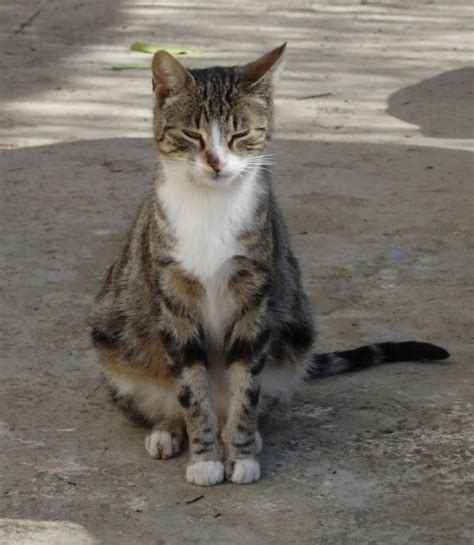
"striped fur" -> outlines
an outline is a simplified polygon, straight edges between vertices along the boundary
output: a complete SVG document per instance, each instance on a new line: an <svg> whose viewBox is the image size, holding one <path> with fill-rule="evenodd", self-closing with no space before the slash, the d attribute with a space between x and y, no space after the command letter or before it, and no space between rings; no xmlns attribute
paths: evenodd
<svg viewBox="0 0 474 545"><path fill-rule="evenodd" d="M214 485L226 478L238 484L257 481L261 473L255 456L261 445L257 431L258 413L268 409L278 400L287 398L309 379L384 361L443 357L447 354L426 344L385 344L329 355L313 356L314 327L312 310L302 286L298 265L290 247L281 212L273 194L264 151L273 131L272 86L284 45L246 66L187 71L178 61L165 52L158 52L153 59L154 131L159 154L157 171L150 195L138 213L124 246L111 266L90 317L92 340L117 404L154 429L145 442L147 450L155 458L169 458L179 451L186 430L192 455L186 473L188 481L200 485Z"/></svg>
<svg viewBox="0 0 474 545"><path fill-rule="evenodd" d="M344 373L357 371L365 368L383 364L407 361L425 361L442 360L447 358L451 355L443 348L432 344L413 341L406 341L397 343L389 342L364 346L354 349L345 351L321 354L313 354L311 363L307 369L305 380L311 380Z"/></svg>

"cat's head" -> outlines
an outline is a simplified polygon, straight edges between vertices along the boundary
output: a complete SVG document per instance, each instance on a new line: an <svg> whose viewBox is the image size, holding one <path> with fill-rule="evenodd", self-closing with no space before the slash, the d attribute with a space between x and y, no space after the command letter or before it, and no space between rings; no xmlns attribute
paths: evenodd
<svg viewBox="0 0 474 545"><path fill-rule="evenodd" d="M286 43L255 61L242 66L187 70L177 59L162 50L155 53L152 64L153 88L155 96L154 123L155 140L167 168L187 177L194 182L213 186L228 185L265 163L263 153L271 135L273 102L272 97L273 83Z"/></svg>

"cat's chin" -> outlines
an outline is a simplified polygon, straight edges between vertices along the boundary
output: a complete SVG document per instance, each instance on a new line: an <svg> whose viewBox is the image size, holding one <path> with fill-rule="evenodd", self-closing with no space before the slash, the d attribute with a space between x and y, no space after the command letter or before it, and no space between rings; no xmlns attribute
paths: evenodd
<svg viewBox="0 0 474 545"><path fill-rule="evenodd" d="M221 188L228 187L239 178L239 174L233 174L223 175L221 174L217 176L213 175L204 175L200 176L192 175L190 177L191 181L197 185L215 188Z"/></svg>

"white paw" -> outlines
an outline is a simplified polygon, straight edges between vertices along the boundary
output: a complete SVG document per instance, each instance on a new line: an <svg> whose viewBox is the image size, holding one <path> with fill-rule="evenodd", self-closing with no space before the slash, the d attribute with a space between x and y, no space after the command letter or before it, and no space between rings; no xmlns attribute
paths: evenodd
<svg viewBox="0 0 474 545"><path fill-rule="evenodd" d="M257 430L255 433L255 440L256 452L257 454L260 453L263 447L263 440L261 435Z"/></svg>
<svg viewBox="0 0 474 545"><path fill-rule="evenodd" d="M221 482L224 480L224 466L222 462L216 461L200 461L191 463L187 466L186 475L187 480L191 483L203 486L212 486Z"/></svg>
<svg viewBox="0 0 474 545"><path fill-rule="evenodd" d="M248 484L259 480L260 476L260 467L258 462L254 459L250 458L246 458L235 461L230 479L233 483L240 484Z"/></svg>
<svg viewBox="0 0 474 545"><path fill-rule="evenodd" d="M159 459L166 459L170 458L179 451L179 442L167 431L154 430L145 438L145 447L152 458Z"/></svg>

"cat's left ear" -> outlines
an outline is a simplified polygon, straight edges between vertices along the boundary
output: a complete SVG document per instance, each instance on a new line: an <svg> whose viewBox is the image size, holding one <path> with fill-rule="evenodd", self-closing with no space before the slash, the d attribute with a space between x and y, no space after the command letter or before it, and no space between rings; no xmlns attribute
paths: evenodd
<svg viewBox="0 0 474 545"><path fill-rule="evenodd" d="M192 86L194 81L191 75L180 62L166 51L157 51L154 55L152 62L152 84L154 92L164 98L178 94Z"/></svg>
<svg viewBox="0 0 474 545"><path fill-rule="evenodd" d="M286 41L285 43L256 60L245 65L241 68L243 76L249 83L251 88L258 86L259 83L272 83L278 76L282 67L282 57L287 44Z"/></svg>

